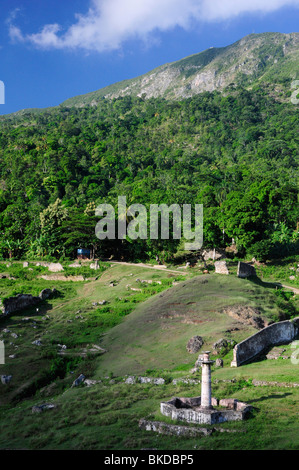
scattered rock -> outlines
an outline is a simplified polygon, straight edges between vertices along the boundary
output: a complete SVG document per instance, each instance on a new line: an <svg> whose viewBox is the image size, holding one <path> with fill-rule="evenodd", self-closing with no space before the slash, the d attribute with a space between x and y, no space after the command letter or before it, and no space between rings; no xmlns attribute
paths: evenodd
<svg viewBox="0 0 299 470"><path fill-rule="evenodd" d="M42 344L40 340L36 340L32 342L33 345L42 346Z"/></svg>
<svg viewBox="0 0 299 470"><path fill-rule="evenodd" d="M223 360L219 358L217 358L215 364L216 367L221 367L222 369L223 365Z"/></svg>
<svg viewBox="0 0 299 470"><path fill-rule="evenodd" d="M284 352L287 350L283 348L273 348L266 356L267 359L272 360L277 360L278 358L287 359L290 357L288 356L283 356L283 352Z"/></svg>
<svg viewBox="0 0 299 470"><path fill-rule="evenodd" d="M10 383L12 379L13 376L11 375L2 375L0 377L1 379L1 383L4 385L6 385Z"/></svg>
<svg viewBox="0 0 299 470"><path fill-rule="evenodd" d="M51 409L53 409L57 406L53 404L43 404L41 405L36 405L32 407L32 413L41 413L46 410Z"/></svg>
<svg viewBox="0 0 299 470"><path fill-rule="evenodd" d="M85 378L86 377L82 374L73 382L72 387L72 388L78 386L84 382Z"/></svg>
<svg viewBox="0 0 299 470"><path fill-rule="evenodd" d="M216 261L214 264L215 268L215 272L216 274L229 275L229 272L227 266L226 261Z"/></svg>
<svg viewBox="0 0 299 470"><path fill-rule="evenodd" d="M217 351L222 349L223 348L227 348L228 344L227 340L224 338L219 339L217 342L216 341L213 345L213 348Z"/></svg>
<svg viewBox="0 0 299 470"><path fill-rule="evenodd" d="M269 325L268 321L262 318L260 313L258 309L244 305L239 305L225 308L222 312L225 313L243 323L253 326L258 329L261 329Z"/></svg>
<svg viewBox="0 0 299 470"><path fill-rule="evenodd" d="M23 263L23 268L28 268L29 267L29 263L26 261L24 262Z"/></svg>
<svg viewBox="0 0 299 470"><path fill-rule="evenodd" d="M126 378L125 381L126 384L135 384L136 382L136 377L132 376L130 376Z"/></svg>
<svg viewBox="0 0 299 470"><path fill-rule="evenodd" d="M198 368L200 368L202 365L202 363L204 359L204 355L202 354L201 353L198 357L198 358L195 363L195 367Z"/></svg>
<svg viewBox="0 0 299 470"><path fill-rule="evenodd" d="M172 383L175 385L182 383L190 385L197 385L201 383L201 381L199 380L191 379L187 379L182 378L178 379L173 379Z"/></svg>
<svg viewBox="0 0 299 470"><path fill-rule="evenodd" d="M223 258L224 254L223 252L218 251L217 252L215 248L214 250L204 250L202 254L202 256L205 262L206 261L211 260L215 261L215 260Z"/></svg>
<svg viewBox="0 0 299 470"><path fill-rule="evenodd" d="M153 431L161 434L178 436L193 437L200 435L208 436L212 434L213 430L212 429L186 426L176 425L167 424L163 422L153 421L148 421L142 418L139 422L139 428L148 431Z"/></svg>
<svg viewBox="0 0 299 470"><path fill-rule="evenodd" d="M186 347L188 352L191 354L197 353L200 350L204 343L203 338L199 336L195 336L189 340Z"/></svg>
<svg viewBox="0 0 299 470"><path fill-rule="evenodd" d="M100 380L95 380L87 379L85 380L84 381L84 385L87 385L85 386L90 387L103 382Z"/></svg>
<svg viewBox="0 0 299 470"><path fill-rule="evenodd" d="M19 337L16 333L11 333L11 336L16 339Z"/></svg>
<svg viewBox="0 0 299 470"><path fill-rule="evenodd" d="M59 263L50 263L48 267L48 270L51 272L55 273L59 272L64 271L63 266Z"/></svg>

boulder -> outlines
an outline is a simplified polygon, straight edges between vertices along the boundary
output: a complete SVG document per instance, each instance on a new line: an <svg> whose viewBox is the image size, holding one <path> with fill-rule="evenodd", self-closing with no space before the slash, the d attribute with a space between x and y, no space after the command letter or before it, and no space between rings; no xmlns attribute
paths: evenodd
<svg viewBox="0 0 299 470"><path fill-rule="evenodd" d="M53 404L43 404L41 405L37 405L32 407L32 413L41 413L46 410L51 409L53 409L57 406Z"/></svg>
<svg viewBox="0 0 299 470"><path fill-rule="evenodd" d="M204 250L202 254L203 259L206 261L211 260L216 261L214 260L220 259L225 255L219 251L216 251L216 249L212 250Z"/></svg>
<svg viewBox="0 0 299 470"><path fill-rule="evenodd" d="M48 288L47 288L45 289L44 289L40 292L39 297L42 300L48 299L53 293L53 290Z"/></svg>
<svg viewBox="0 0 299 470"><path fill-rule="evenodd" d="M73 382L72 387L74 387L78 386L84 382L85 378L86 377L82 374Z"/></svg>
<svg viewBox="0 0 299 470"><path fill-rule="evenodd" d="M188 352L191 354L197 353L200 350L204 343L203 338L199 336L193 336L188 342L186 347Z"/></svg>
<svg viewBox="0 0 299 470"><path fill-rule="evenodd" d="M229 275L229 272L227 266L226 261L217 261L214 263L215 269L215 273L219 274L228 275Z"/></svg>
<svg viewBox="0 0 299 470"><path fill-rule="evenodd" d="M10 383L12 379L12 375L2 375L0 376L1 380L1 383L4 385L6 385Z"/></svg>
<svg viewBox="0 0 299 470"><path fill-rule="evenodd" d="M222 369L223 365L223 360L219 358L217 358L215 364L216 367L221 367Z"/></svg>
<svg viewBox="0 0 299 470"><path fill-rule="evenodd" d="M223 348L227 348L228 344L227 340L225 338L221 338L221 339L214 343L213 345L213 349L215 349L217 351L222 349Z"/></svg>
<svg viewBox="0 0 299 470"><path fill-rule="evenodd" d="M57 273L58 272L64 271L63 266L59 263L50 263L48 267L48 270L51 272Z"/></svg>

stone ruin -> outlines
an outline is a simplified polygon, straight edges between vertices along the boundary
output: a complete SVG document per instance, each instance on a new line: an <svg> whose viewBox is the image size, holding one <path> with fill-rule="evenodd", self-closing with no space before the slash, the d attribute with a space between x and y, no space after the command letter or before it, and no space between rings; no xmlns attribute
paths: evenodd
<svg viewBox="0 0 299 470"><path fill-rule="evenodd" d="M217 261L214 263L215 269L215 273L218 274L229 275L229 271L227 267L226 261Z"/></svg>
<svg viewBox="0 0 299 470"><path fill-rule="evenodd" d="M180 398L176 397L167 402L161 402L160 407L161 413L173 420L184 421L189 423L202 424L212 424L221 423L229 421L239 421L244 419L252 408L251 406L232 398L219 400L212 397L211 388L211 365L215 362L209 359L210 352L208 351L203 353L203 359L201 363L202 371L202 375L201 396L190 398Z"/></svg>
<svg viewBox="0 0 299 470"><path fill-rule="evenodd" d="M252 276L256 276L256 271L254 267L247 263L241 262L238 263L237 276L240 278L247 278Z"/></svg>
<svg viewBox="0 0 299 470"><path fill-rule="evenodd" d="M13 297L8 298L3 300L3 303L0 298L0 317L1 315L5 316L21 310L30 307L34 306L38 304L42 301L47 299L56 293L56 288L53 289L44 289L40 292L39 296L33 296L30 294L19 294Z"/></svg>

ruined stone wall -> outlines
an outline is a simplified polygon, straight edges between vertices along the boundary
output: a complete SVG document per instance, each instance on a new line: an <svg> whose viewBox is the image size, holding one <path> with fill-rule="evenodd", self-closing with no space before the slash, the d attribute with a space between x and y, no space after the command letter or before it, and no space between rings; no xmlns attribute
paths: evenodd
<svg viewBox="0 0 299 470"><path fill-rule="evenodd" d="M14 297L4 299L2 303L0 298L0 315L8 315L26 308L37 305L40 301L48 298L55 293L55 289L45 289L39 294L38 298L29 294L19 294Z"/></svg>
<svg viewBox="0 0 299 470"><path fill-rule="evenodd" d="M288 344L294 340L298 333L298 327L297 318L293 321L285 321L272 324L269 326L264 328L255 334L235 346L234 351L234 357L231 366L237 367L255 357L271 346L282 344Z"/></svg>

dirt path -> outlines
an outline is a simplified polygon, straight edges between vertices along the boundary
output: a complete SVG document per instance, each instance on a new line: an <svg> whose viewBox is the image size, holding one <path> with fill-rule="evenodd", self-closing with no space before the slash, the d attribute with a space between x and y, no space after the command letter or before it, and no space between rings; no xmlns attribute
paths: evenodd
<svg viewBox="0 0 299 470"><path fill-rule="evenodd" d="M110 261L109 259L109 263L117 265L119 264L122 265L132 266L141 267L149 269L154 269L159 270L164 272L168 272L181 275L185 275L188 273L168 269L162 265L162 266L156 265L158 266L153 266L141 263L133 263L117 261Z"/></svg>
<svg viewBox="0 0 299 470"><path fill-rule="evenodd" d="M295 295L298 295L299 293L299 289L292 286L285 285L281 284L281 286L287 289L289 289L293 291Z"/></svg>

